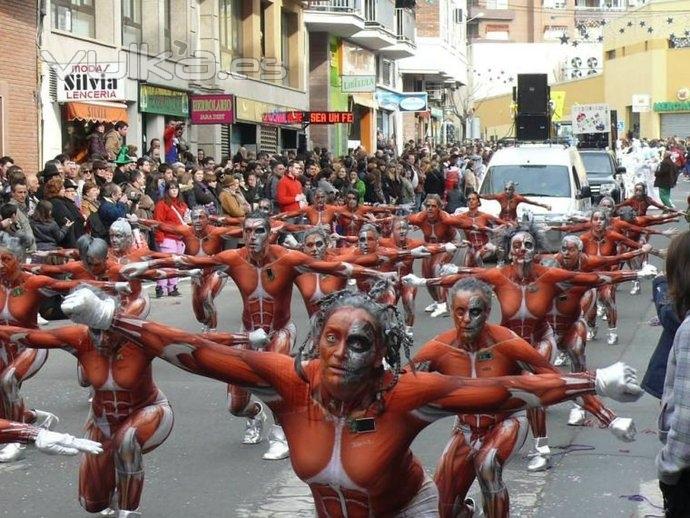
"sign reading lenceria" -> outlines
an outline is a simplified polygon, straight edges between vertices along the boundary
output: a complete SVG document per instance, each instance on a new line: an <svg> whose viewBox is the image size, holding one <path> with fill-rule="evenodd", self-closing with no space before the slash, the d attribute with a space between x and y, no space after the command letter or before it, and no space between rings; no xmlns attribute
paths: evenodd
<svg viewBox="0 0 690 518"><path fill-rule="evenodd" d="M666 101L664 102L658 102L654 103L653 108L655 112L690 112L690 101Z"/></svg>

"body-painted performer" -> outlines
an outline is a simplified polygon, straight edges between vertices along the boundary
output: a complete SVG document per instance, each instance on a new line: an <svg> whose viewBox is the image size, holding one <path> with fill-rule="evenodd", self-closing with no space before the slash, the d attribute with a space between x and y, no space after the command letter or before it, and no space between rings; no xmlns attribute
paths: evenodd
<svg viewBox="0 0 690 518"><path fill-rule="evenodd" d="M517 208L519 204L523 203L544 208L551 211L551 206L534 201L516 192L516 183L512 181L505 182L504 193L490 194L481 194L480 198L488 200L494 200L498 202L500 206L499 218L504 221L517 223Z"/></svg>
<svg viewBox="0 0 690 518"><path fill-rule="evenodd" d="M15 443L27 444L33 443L38 450L48 454L75 455L81 452L97 455L103 452L102 445L97 442L86 439L77 438L69 434L56 432L29 424L0 419L0 444Z"/></svg>
<svg viewBox="0 0 690 518"><path fill-rule="evenodd" d="M652 206L666 212L673 210L648 196L646 184L642 183L636 183L634 187L634 195L615 206L615 209L625 206L632 207L637 216L646 216L649 207Z"/></svg>
<svg viewBox="0 0 690 518"><path fill-rule="evenodd" d="M333 229L333 225L341 214L347 214L347 219L350 220L362 222L370 220L363 215L373 213L364 208L360 211L361 215L356 213L358 208L356 203L354 206L355 212L347 211L345 206L330 205L326 204L326 193L321 189L316 189L314 193L314 204L295 211L281 213L271 218L273 219L284 220L304 216L312 226L320 225L328 228L329 232Z"/></svg>
<svg viewBox="0 0 690 518"><path fill-rule="evenodd" d="M169 259L157 259L127 266L132 273L160 266L211 269L228 274L238 286L243 302L242 323L245 331L263 330L272 337L265 350L288 355L295 340L296 329L291 320L292 284L300 274L312 272L348 277L354 275L370 275L376 277L388 278L393 276L346 263L318 261L300 252L288 250L278 245L269 245L270 221L264 214L254 213L244 219L243 233L246 246L242 249L225 251L209 257L175 256ZM251 401L250 393L240 387L230 386L229 391L229 409L232 414L247 419L243 443L250 444L261 442L263 426L266 417L261 403ZM285 458L290 454L283 432L279 425L274 425L269 435L269 450L263 457L268 460Z"/></svg>
<svg viewBox="0 0 690 518"><path fill-rule="evenodd" d="M490 233L484 230L465 230L464 232L469 245L464 258L463 266L483 266L484 261L496 255L497 249L495 245L491 242ZM480 196L473 192L468 195L467 200L469 210L461 215L470 220L472 224L482 227L492 227L507 226L508 222L478 210L481 205L481 201Z"/></svg>
<svg viewBox="0 0 690 518"><path fill-rule="evenodd" d="M79 253L80 261L74 261L59 265L24 265L25 270L37 275L56 276L67 276L70 280L87 282L91 284L95 281L104 281L121 282L128 284L130 293L123 295L122 302L126 312L136 315L146 317L150 310L150 301L148 296L142 288L142 280L155 280L190 275L190 272L184 272L174 269L152 269L141 273L134 279L122 276L122 269L134 259L140 260L139 251L135 252L133 256L127 255L113 256L106 242L99 238L94 238L89 235L83 235L77 242L77 249ZM146 251L145 256L151 255L151 251Z"/></svg>
<svg viewBox="0 0 690 518"><path fill-rule="evenodd" d="M420 228L424 236L425 244L449 243L456 239L456 228L479 230L480 229L487 230L489 229L477 226L466 220L451 216L442 210L442 200L437 194L430 194L425 198L424 203L425 210L416 214L412 214L408 218L409 223ZM440 268L451 261L454 256L450 253L440 253L427 258L422 263L422 272L425 277L434 277L439 275ZM432 318L448 314L446 301L445 290L435 287L428 287L429 292L434 302L424 309L431 313Z"/></svg>
<svg viewBox="0 0 690 518"><path fill-rule="evenodd" d="M426 343L414 357L413 362L417 369L449 375L482 378L519 374L525 371L538 374L559 372L530 345L507 328L487 323L491 307L491 286L475 279L467 278L457 282L448 293L455 329L442 333ZM478 479L482 493L484 513L488 518L506 518L509 514L509 495L502 478L503 468L511 455L517 452L524 442L527 432L527 422L523 414L504 413L500 414L461 414L457 416L451 438L443 453L435 475L435 481L439 490L441 518L471 515L470 503L464 499L474 479ZM618 438L629 441L634 439L635 429L631 419L618 418L594 396L584 396L583 403L596 414L602 424L610 428Z"/></svg>
<svg viewBox="0 0 690 518"><path fill-rule="evenodd" d="M341 207L338 213L338 223L342 230L343 235L348 236L357 236L364 222L368 220L374 220L376 215L381 214L389 214L395 211L397 207L381 205L379 206L367 206L359 204L359 194L354 190L350 189L345 194L345 205Z"/></svg>
<svg viewBox="0 0 690 518"><path fill-rule="evenodd" d="M151 364L153 357L120 336L108 331L92 331L84 325L72 325L54 329L42 330L13 326L0 326L0 338L28 348L47 349L64 349L76 357L84 379L94 389L90 412L85 424L86 438L103 444L104 454L99 456L83 456L79 473L79 502L87 512L96 513L109 509L116 488L117 494L118 518L132 518L141 516L139 511L144 479L143 455L160 446L170 434L173 424L173 412L164 394L158 389L153 378ZM250 338L246 335L211 334L205 335L212 340L231 345L247 343ZM114 299L107 299L108 304L116 305Z"/></svg>
<svg viewBox="0 0 690 518"><path fill-rule="evenodd" d="M547 267L534 263L535 253L538 247L538 234L529 228L517 228L506 234L504 248L509 251L510 264L502 267L489 269L460 267L449 265L445 269L458 273L434 279L421 279L413 275L407 276L404 281L412 284L423 285L440 285L449 287L465 276L471 275L492 285L501 307L501 325L510 329L523 339L532 344L547 361L553 362L557 348L554 333L548 321L556 298L573 286L593 287L614 282L622 282L639 278L637 272L582 273ZM535 453L527 466L530 471L547 469L550 463L545 411L541 408L534 408L527 413L535 442Z"/></svg>
<svg viewBox="0 0 690 518"><path fill-rule="evenodd" d="M638 400L641 391L633 370L620 363L594 373L554 374L477 379L404 371L400 368L403 351L406 357L411 343L396 312L361 293L339 292L327 298L313 319L310 336L294 359L282 354L223 347L188 332L120 314L88 290L78 290L65 301L62 308L74 320L94 328L108 328L137 343L147 355L157 355L186 370L228 383L241 384L264 399L283 422L290 446L292 466L297 476L310 486L318 517L387 516L424 518L438 516L437 489L410 450L410 444L423 429L440 418L459 413L488 414L517 411L531 404L547 405L595 393L625 401ZM383 368L384 357L389 368Z"/></svg>
<svg viewBox="0 0 690 518"><path fill-rule="evenodd" d="M46 276L29 274L22 270L20 261L24 259L24 248L19 247L11 249L0 248L0 324L13 325L29 328L38 328L37 317L40 304L48 296L58 293L66 293L78 286L81 281L57 280ZM48 412L27 409L20 393L22 383L36 374L47 360L47 352L28 349L11 341L0 339L0 418L39 425L40 427L49 428L57 422L57 418ZM20 443L9 443L0 452L0 462L12 462L22 457L24 449ZM103 288L116 290L128 288L126 283L93 282Z"/></svg>

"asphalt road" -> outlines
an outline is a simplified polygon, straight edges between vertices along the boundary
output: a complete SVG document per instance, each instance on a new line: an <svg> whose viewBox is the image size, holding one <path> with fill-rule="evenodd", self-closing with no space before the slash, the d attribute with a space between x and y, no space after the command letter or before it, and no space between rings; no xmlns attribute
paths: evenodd
<svg viewBox="0 0 690 518"><path fill-rule="evenodd" d="M175 414L175 426L167 442L145 457L146 478L141 510L146 517L287 517L314 516L308 489L293 475L289 461L262 461L266 443L254 446L240 444L244 421L229 415L225 406L225 385L189 374L159 360L153 363L155 379L172 404ZM625 405L613 402L609 405L620 415L634 417L639 432L635 443L619 443L610 433L595 426L567 427L568 403L553 408L548 411L548 425L555 466L545 473L527 473L525 455L532 443L530 438L503 474L511 495L511 516L541 518L662 516L653 460L660 446L655 435L658 401L646 394L638 403ZM0 517L88 517L77 502L78 458L48 457L29 447L25 459L12 465L0 465ZM622 360L636 367L641 378L661 330L647 323L654 314L649 283L645 283L641 295L629 296L629 285L623 285L618 294L620 344L611 347L605 344L605 333L588 346L588 364L594 368ZM77 385L75 360L64 351L51 352L47 365L22 388L29 405L52 411L62 419L58 429L79 435L88 411L88 392ZM181 288L184 298L154 300L150 318L190 330L199 330L188 301L189 284ZM452 420L448 418L426 429L413 444L413 450L431 474L449 436ZM415 340L418 345L452 325L450 319L432 319L421 311L431 299L420 289ZM236 290L230 281L218 301L221 318L219 329L239 330L240 303ZM299 295L295 292L292 308L300 339L305 336L306 315ZM685 208L686 183L673 192L676 205ZM663 247L664 238L655 238L652 243ZM498 319L496 307L491 320Z"/></svg>

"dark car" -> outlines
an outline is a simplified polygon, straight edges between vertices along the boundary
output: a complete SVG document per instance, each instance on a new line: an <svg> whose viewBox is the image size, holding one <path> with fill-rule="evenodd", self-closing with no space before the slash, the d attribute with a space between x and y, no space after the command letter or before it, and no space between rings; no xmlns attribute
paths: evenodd
<svg viewBox="0 0 690 518"><path fill-rule="evenodd" d="M616 203L620 203L625 197L624 186L622 177L622 173L625 173L625 168L617 165L616 159L610 151L602 150L580 150L580 154L585 167L586 172L591 191L593 204L597 204L603 195L609 195L614 199Z"/></svg>

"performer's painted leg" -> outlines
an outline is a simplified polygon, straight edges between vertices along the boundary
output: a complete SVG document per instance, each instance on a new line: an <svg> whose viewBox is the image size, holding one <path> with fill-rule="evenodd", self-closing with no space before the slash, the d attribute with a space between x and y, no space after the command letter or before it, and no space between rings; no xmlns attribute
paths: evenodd
<svg viewBox="0 0 690 518"><path fill-rule="evenodd" d="M464 434L459 428L455 427L450 439L445 448L435 472L434 479L439 491L439 509L441 518L472 517L472 511L465 498L475 478L475 473L472 463L472 451Z"/></svg>
<svg viewBox="0 0 690 518"><path fill-rule="evenodd" d="M533 436L535 440L535 451L531 456L528 466L528 471L541 471L550 468L550 449L548 445L548 440L546 422L546 410L542 407L532 408L527 410L527 416ZM535 346L538 352L551 363L553 364L556 348L555 336L550 326L545 331L539 341Z"/></svg>

